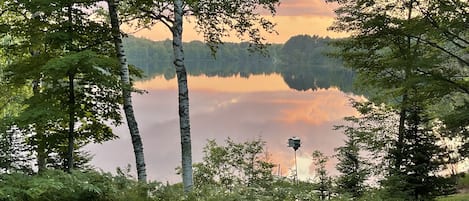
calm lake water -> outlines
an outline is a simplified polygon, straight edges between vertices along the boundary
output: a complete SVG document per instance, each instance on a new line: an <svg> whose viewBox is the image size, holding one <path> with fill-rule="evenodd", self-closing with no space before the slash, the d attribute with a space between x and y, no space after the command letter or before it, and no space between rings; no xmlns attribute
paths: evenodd
<svg viewBox="0 0 469 201"><path fill-rule="evenodd" d="M355 115L356 111L349 105L349 99L358 97L344 93L336 88L302 91L291 90L279 74L255 75L245 78L237 76L223 77L189 76L188 81L189 87L193 162L200 162L203 155L202 149L208 139L216 139L220 144L228 137L238 142L260 138L264 140L272 162L280 165L281 174L286 177L294 166L294 149L286 147L288 138L296 136L301 138L302 145L297 154L299 179L305 179L314 177L311 155L314 150L319 150L329 156L334 154L333 149L343 144L344 137L342 133L333 130L334 125L344 124L343 117ZM177 83L176 79L166 80L162 76L149 80L136 83L137 88L147 90L147 94L133 96L135 113L143 140L146 163L149 179L158 181L181 182L181 177L175 173L175 168L180 165L180 142L178 118L177 91ZM95 156L91 164L106 171L114 172L116 167L125 167L130 163L135 173L135 166L132 147L127 127L124 125L114 129L120 139L96 145L91 145L86 148ZM331 160L327 166L333 175L338 172L333 168L337 160Z"/></svg>

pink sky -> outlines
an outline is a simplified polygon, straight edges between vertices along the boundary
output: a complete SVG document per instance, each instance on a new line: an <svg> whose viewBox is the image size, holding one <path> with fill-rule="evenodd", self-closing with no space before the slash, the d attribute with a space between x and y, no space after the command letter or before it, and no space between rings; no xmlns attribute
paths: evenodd
<svg viewBox="0 0 469 201"><path fill-rule="evenodd" d="M292 36L303 34L325 36L329 36L335 38L348 36L344 33L336 33L326 29L332 24L335 15L333 11L336 6L335 4L327 3L322 0L282 0L277 10L277 15L273 17L267 17L272 21L277 24L276 29L279 34L266 34L264 35L270 43L284 43ZM150 30L142 30L134 34L135 36L142 37L157 41L171 38L170 32L161 23L156 25ZM185 20L183 41L203 40L202 36L197 34L194 30L194 24ZM232 37L234 38L227 38L226 41L233 42L239 42L239 39Z"/></svg>

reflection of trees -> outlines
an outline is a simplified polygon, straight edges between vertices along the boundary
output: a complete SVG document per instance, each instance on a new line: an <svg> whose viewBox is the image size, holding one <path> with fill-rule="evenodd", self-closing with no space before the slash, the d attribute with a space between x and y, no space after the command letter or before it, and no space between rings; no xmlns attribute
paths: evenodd
<svg viewBox="0 0 469 201"><path fill-rule="evenodd" d="M258 53L248 51L248 44L244 43L226 43L220 47L215 55L212 55L208 47L203 43L199 41L193 41L184 44L185 50L187 68L188 74L196 76L201 75L227 77L238 75L246 78L254 74L267 74L275 72L274 57L266 57ZM159 75L164 75L165 79L170 79L175 77L172 66L172 61L171 42L165 41L152 41L130 37L125 40L125 46L127 49L129 63L133 64L143 70L149 78ZM280 49L281 45L271 45L268 50L272 55L276 55L276 51Z"/></svg>
<svg viewBox="0 0 469 201"><path fill-rule="evenodd" d="M328 88L335 86L346 92L352 92L353 73L349 70L344 68L340 61L327 57L324 53L330 51L330 47L326 44L333 39L303 35L290 38L284 45L273 45L269 47L269 56L265 57L257 53L247 51L248 44L244 43L227 43L221 46L214 58L204 43L197 41L193 41L185 44L185 49L187 68L189 74L194 76L223 77L240 76L238 77L248 78L252 75L279 73L290 88L303 91L308 90L315 90L319 88ZM129 63L133 64L140 68L147 74L148 78L163 75L166 80L173 79L175 75L171 62L171 43L167 41L152 41L130 37L126 41Z"/></svg>
<svg viewBox="0 0 469 201"><path fill-rule="evenodd" d="M331 51L331 48L326 44L332 40L328 38L321 38L317 36L299 35L291 38L287 41L280 51L282 64L280 68L280 72L289 87L298 90L305 90L323 88L327 89L334 85L345 92L351 92L352 90L353 72L344 68L341 62L335 59L325 56L324 54Z"/></svg>
<svg viewBox="0 0 469 201"><path fill-rule="evenodd" d="M336 67L312 66L307 66L295 65L293 64L288 66L283 66L280 68L282 77L290 88L301 91L323 89L327 89L331 87L338 87L341 91L348 92L352 92L352 85L354 73L351 71L342 67Z"/></svg>

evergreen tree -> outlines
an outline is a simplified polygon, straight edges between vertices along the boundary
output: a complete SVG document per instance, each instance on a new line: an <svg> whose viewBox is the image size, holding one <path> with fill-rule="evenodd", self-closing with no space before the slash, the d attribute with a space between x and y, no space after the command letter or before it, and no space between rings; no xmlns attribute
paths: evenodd
<svg viewBox="0 0 469 201"><path fill-rule="evenodd" d="M338 192L342 194L348 195L354 198L359 198L363 193L366 189L365 183L364 183L370 174L369 165L364 157L360 156L360 146L359 141L354 133L354 129L350 128L346 128L344 132L348 139L345 141L345 145L336 149L337 154L336 156L339 161L335 168L342 174L337 178L336 184L337 183Z"/></svg>
<svg viewBox="0 0 469 201"><path fill-rule="evenodd" d="M436 196L450 192L454 189L451 178L445 178L437 174L444 169L444 165L447 161L449 152L445 148L435 142L441 141L436 133L432 129L431 121L425 113L422 107L417 103L409 107L406 125L405 134L402 148L398 154L402 154L402 162L399 170L394 168L388 172L388 176L382 183L388 193L388 198L396 197L408 200L434 200ZM395 156L398 149L391 149L391 161L395 160Z"/></svg>
<svg viewBox="0 0 469 201"><path fill-rule="evenodd" d="M312 155L313 159L313 164L315 165L315 169L316 175L318 181L316 190L319 191L319 198L322 200L329 198L332 192L332 180L330 176L329 177L327 172L326 165L326 164L329 159L330 158L326 156L321 152L317 150L315 151L314 151Z"/></svg>
<svg viewBox="0 0 469 201"><path fill-rule="evenodd" d="M448 152L435 145L441 140L435 136L445 133L425 132L417 129L432 130L431 123L438 120L438 116L422 118L430 106L445 96L450 96L457 92L467 92L467 82L459 76L468 76L460 69L455 69L451 62L459 59L444 49L455 41L447 40L439 43L443 48L438 48L428 43L427 39L433 38L438 31L428 28L429 24L426 20L431 9L443 9L434 2L423 3L417 0L380 2L347 0L338 2L341 6L335 11L338 15L337 20L331 29L339 31L349 31L354 33L351 38L338 43L340 57L344 59L347 65L357 71L361 86L368 89L373 88L378 93L370 98L379 103L383 102L390 105L398 111L397 129L386 152L386 159L390 166L386 173L387 180L392 182L383 182L384 187L393 189L391 196L401 194L403 199L433 199L436 194L433 188L427 186L423 187L426 179L431 180L435 173L441 166L440 159ZM456 28L458 38L465 37L467 32ZM426 164L429 168L417 168L420 163ZM415 179L415 175L419 175L419 179ZM453 12L459 13L456 8ZM421 155L428 157L422 159Z"/></svg>
<svg viewBox="0 0 469 201"><path fill-rule="evenodd" d="M344 129L348 136L353 139L358 147L365 147L364 151L369 152L373 167L370 169L376 178L382 178L380 183L384 190L385 194L385 198L397 200L431 200L440 195L450 193L454 188L452 179L440 175L439 172L445 168L445 164L450 162L449 157L450 150L440 144L442 135L435 129L434 122L425 112L425 109L416 102L412 105L408 106L405 129L400 148L397 147L399 132L399 112L393 109L383 105L379 106L375 105L370 102L353 102L353 106L360 112L360 117L349 117L345 119L351 123L351 126L339 126L338 128ZM398 157L400 158L401 162L398 169L395 164ZM337 167L342 167L342 160ZM358 174L356 178L362 178ZM367 173L365 169L362 173Z"/></svg>

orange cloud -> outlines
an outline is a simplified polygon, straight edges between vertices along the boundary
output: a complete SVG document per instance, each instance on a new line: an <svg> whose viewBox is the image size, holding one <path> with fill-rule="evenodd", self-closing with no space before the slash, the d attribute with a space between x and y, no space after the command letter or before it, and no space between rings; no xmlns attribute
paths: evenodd
<svg viewBox="0 0 469 201"><path fill-rule="evenodd" d="M335 4L327 3L323 0L282 0L277 10L277 15L282 16L323 16L334 17L334 9L338 6Z"/></svg>

